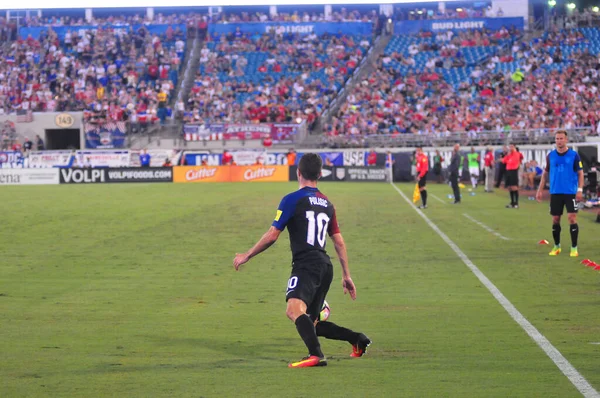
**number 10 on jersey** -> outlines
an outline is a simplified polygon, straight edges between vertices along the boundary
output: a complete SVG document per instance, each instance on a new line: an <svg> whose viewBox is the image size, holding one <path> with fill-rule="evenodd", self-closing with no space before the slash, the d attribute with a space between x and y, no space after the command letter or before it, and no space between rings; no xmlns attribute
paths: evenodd
<svg viewBox="0 0 600 398"><path fill-rule="evenodd" d="M315 235L317 240L320 247L324 248L326 241L326 233L328 229L328 225L330 220L329 216L325 213L318 213L315 219L315 211L306 211L306 217L308 221L307 236L307 243L313 246L315 245Z"/></svg>

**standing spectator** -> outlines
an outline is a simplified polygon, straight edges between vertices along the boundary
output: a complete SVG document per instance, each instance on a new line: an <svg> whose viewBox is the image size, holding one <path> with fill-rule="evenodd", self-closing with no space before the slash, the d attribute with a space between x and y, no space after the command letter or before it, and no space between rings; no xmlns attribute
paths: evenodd
<svg viewBox="0 0 600 398"><path fill-rule="evenodd" d="M141 167L146 168L150 167L150 162L151 158L150 154L147 153L147 149L145 149L141 151L140 156L140 163Z"/></svg>
<svg viewBox="0 0 600 398"><path fill-rule="evenodd" d="M12 151L17 152L21 152L22 150L22 146L19 141L18 139L16 140L15 140L12 146Z"/></svg>
<svg viewBox="0 0 600 398"><path fill-rule="evenodd" d="M496 160L499 166L498 169L498 176L497 178L495 188L499 188L504 177L506 170L506 165L503 161L504 157L508 155L508 150L506 146L504 146L502 151Z"/></svg>
<svg viewBox="0 0 600 398"><path fill-rule="evenodd" d="M233 157L231 153L229 151L225 150L223 153L222 158L222 165L232 165L233 163Z"/></svg>
<svg viewBox="0 0 600 398"><path fill-rule="evenodd" d="M488 147L486 153L484 157L485 175L485 192L489 193L493 192L494 178L494 155L492 147Z"/></svg>
<svg viewBox="0 0 600 398"><path fill-rule="evenodd" d="M41 151L45 149L45 147L43 139L38 135L36 135L36 147L38 151Z"/></svg>
<svg viewBox="0 0 600 398"><path fill-rule="evenodd" d="M386 155L386 159L385 166L388 171L388 174L389 182L393 182L393 165L395 164L395 160L393 155L391 151L387 151Z"/></svg>
<svg viewBox="0 0 600 398"><path fill-rule="evenodd" d="M287 164L290 166L294 166L296 163L296 152L292 147L288 152L286 156L287 158Z"/></svg>
<svg viewBox="0 0 600 398"><path fill-rule="evenodd" d="M29 139L27 136L25 139L24 145L23 143L23 148L25 152L26 153L32 150L33 144Z"/></svg>
<svg viewBox="0 0 600 398"><path fill-rule="evenodd" d="M450 165L448 169L449 173L449 176L454 196L454 204L457 204L461 202L461 198L460 193L459 186L458 182L459 174L462 168L461 162L460 145L455 143L451 159Z"/></svg>
<svg viewBox="0 0 600 398"><path fill-rule="evenodd" d="M376 150L371 150L368 155L367 160L367 165L371 167L372 167L376 166L377 160L377 153L374 151Z"/></svg>
<svg viewBox="0 0 600 398"><path fill-rule="evenodd" d="M444 159L440 154L439 150L436 150L435 155L433 161L434 161L433 172L438 183L442 183L442 163Z"/></svg>
<svg viewBox="0 0 600 398"><path fill-rule="evenodd" d="M166 114L166 110L167 94L161 89L159 93L157 94L158 104L158 116L160 120L160 124L163 125L165 124Z"/></svg>

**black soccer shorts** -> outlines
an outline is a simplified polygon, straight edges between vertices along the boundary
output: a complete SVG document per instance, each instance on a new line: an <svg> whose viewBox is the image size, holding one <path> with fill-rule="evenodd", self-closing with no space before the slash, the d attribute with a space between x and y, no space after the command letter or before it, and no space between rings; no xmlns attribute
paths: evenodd
<svg viewBox="0 0 600 398"><path fill-rule="evenodd" d="M421 178L419 179L418 184L419 188L422 188L426 186L427 181L427 177L428 173L424 173L426 174Z"/></svg>
<svg viewBox="0 0 600 398"><path fill-rule="evenodd" d="M332 264L323 263L308 266L304 265L294 265L291 275L288 281L286 293L286 301L292 298L301 299L307 306L307 313L313 321L318 320L325 299L331 284L333 277L333 268Z"/></svg>
<svg viewBox="0 0 600 398"><path fill-rule="evenodd" d="M577 213L578 209L576 201L576 194L551 194L550 201L550 214L553 216L560 216L563 214L563 210L566 206L567 213Z"/></svg>
<svg viewBox="0 0 600 398"><path fill-rule="evenodd" d="M505 185L506 187L515 186L519 186L518 170L507 170L505 176Z"/></svg>

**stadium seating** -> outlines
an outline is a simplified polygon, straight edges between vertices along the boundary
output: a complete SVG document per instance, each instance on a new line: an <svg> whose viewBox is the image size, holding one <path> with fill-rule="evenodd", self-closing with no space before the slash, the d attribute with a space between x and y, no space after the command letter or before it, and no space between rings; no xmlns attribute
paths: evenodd
<svg viewBox="0 0 600 398"><path fill-rule="evenodd" d="M170 28L162 35L151 34L143 27L134 32L126 25L115 29L108 27L82 33L74 29L60 38L51 27L37 39L32 37L20 38L2 48L0 71L0 108L6 113L22 110L45 111L86 111L85 116L93 121L112 120L148 121L157 119L159 115L157 94L162 91L169 95L177 83L181 62L184 55L180 46L176 49L177 40L185 44L185 33ZM20 84L26 89L18 89Z"/></svg>
<svg viewBox="0 0 600 398"><path fill-rule="evenodd" d="M347 101L326 128L325 144L337 146L394 145L411 146L417 141L423 144L466 142L497 143L507 139L514 139L525 143L538 142L547 130L561 127L595 133L600 119L600 102L593 81L598 79L597 56L600 52L600 30L596 28L580 28L549 32L531 41L523 41L515 36L498 36L492 32L485 35L495 38L484 45L476 45L471 33L464 35L460 41L452 39L455 48L443 47L445 42L422 33L418 37L396 36L392 38L380 59L378 71L349 92ZM464 136L453 136L454 132L465 132ZM472 46L460 46L468 41Z"/></svg>
<svg viewBox="0 0 600 398"><path fill-rule="evenodd" d="M197 80L188 105L185 120L192 123L235 121L287 121L305 119L310 123L316 119L328 105L333 95L338 92L364 56L370 44L370 38L355 36L315 36L310 37L287 34L280 36L260 35L230 37L218 36L211 38L203 52ZM214 112L214 95L228 104L218 112ZM223 98L223 89L232 95L231 100ZM213 101L205 101L207 92Z"/></svg>

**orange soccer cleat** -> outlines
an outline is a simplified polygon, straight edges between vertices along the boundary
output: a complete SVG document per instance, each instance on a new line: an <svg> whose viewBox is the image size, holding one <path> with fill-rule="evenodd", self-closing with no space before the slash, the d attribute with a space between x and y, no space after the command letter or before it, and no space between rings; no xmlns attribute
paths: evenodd
<svg viewBox="0 0 600 398"><path fill-rule="evenodd" d="M372 343L370 339L365 335L361 333L360 332L358 342L352 345L353 351L350 356L355 358L362 357L366 352L368 347Z"/></svg>
<svg viewBox="0 0 600 398"><path fill-rule="evenodd" d="M317 356L308 356L297 362L292 363L287 366L290 368L301 368L310 367L323 366L327 366L327 362L326 358Z"/></svg>

